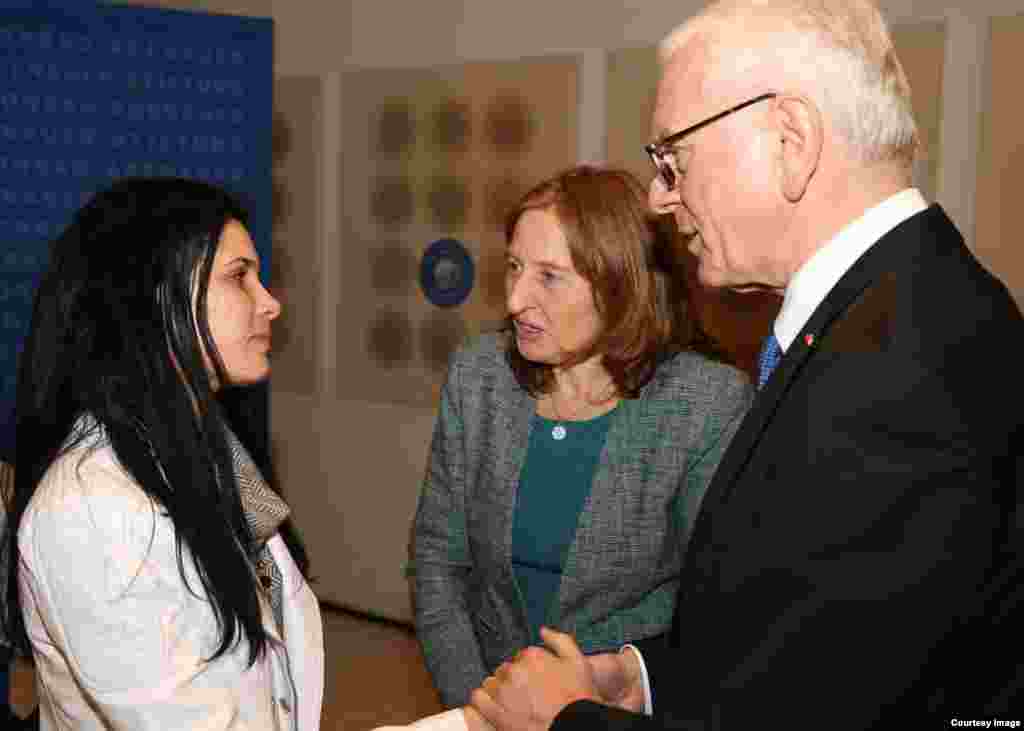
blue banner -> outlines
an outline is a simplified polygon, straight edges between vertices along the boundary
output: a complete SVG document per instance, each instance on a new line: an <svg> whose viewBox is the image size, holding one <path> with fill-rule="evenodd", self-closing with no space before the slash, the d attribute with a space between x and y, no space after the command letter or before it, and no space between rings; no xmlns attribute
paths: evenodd
<svg viewBox="0 0 1024 731"><path fill-rule="evenodd" d="M208 180L236 193L251 213L250 230L264 264L261 271L269 272L271 229L272 21L265 19L77 2L7 2L0 9L0 458L7 458L13 450L13 408L17 360L29 323L33 293L48 256L48 244L64 229L73 214L94 192L123 176L181 176Z"/></svg>

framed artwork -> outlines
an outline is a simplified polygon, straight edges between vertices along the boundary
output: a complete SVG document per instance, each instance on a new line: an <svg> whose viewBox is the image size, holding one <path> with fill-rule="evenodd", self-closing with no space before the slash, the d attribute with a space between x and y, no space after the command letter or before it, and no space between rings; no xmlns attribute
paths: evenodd
<svg viewBox="0 0 1024 731"><path fill-rule="evenodd" d="M341 156L342 200L342 251L336 314L339 397L434 406L451 352L470 335L501 326L504 316L504 216L534 183L575 162L577 127L577 60L569 56L502 62L484 62L415 70L357 70L343 74Z"/></svg>

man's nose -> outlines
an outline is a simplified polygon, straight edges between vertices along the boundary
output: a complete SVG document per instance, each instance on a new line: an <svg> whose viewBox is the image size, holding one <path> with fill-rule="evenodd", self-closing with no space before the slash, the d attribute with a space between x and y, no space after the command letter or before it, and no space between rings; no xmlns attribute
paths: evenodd
<svg viewBox="0 0 1024 731"><path fill-rule="evenodd" d="M674 190L669 190L660 175L655 175L650 184L648 192L648 204L651 211L660 215L672 213L674 209L679 206L680 202L678 191L678 185Z"/></svg>

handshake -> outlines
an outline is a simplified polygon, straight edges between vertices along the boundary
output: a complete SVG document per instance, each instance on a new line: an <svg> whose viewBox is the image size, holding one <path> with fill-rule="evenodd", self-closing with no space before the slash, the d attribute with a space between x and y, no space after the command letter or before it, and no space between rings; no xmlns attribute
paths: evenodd
<svg viewBox="0 0 1024 731"><path fill-rule="evenodd" d="M510 660L505 662L472 693L469 705L424 718L403 727L388 726L379 727L373 731L396 731L401 728L423 731L539 731L548 729L560 711L574 702L586 700L637 712L645 710L645 696L642 667L637 651L625 648L617 653L603 653L585 656L571 636L546 628L540 628L544 647L531 646L520 651Z"/></svg>

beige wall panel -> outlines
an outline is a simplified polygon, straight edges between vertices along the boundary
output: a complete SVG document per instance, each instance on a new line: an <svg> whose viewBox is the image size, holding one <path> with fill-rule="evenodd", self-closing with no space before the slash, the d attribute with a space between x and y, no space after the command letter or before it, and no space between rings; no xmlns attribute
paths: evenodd
<svg viewBox="0 0 1024 731"><path fill-rule="evenodd" d="M649 182L654 170L642 146L651 140L651 119L653 114L658 72L657 47L652 45L611 51L608 56L607 66L608 70L606 99L607 113L607 160L609 164L622 167L634 173L644 182Z"/></svg>
<svg viewBox="0 0 1024 731"><path fill-rule="evenodd" d="M408 539L425 464L434 411L387 403L338 403L272 391L271 398L275 460L293 516L311 557L314 593L323 601L401 621L412 622L412 609L409 584L403 570L407 562Z"/></svg>
<svg viewBox="0 0 1024 731"><path fill-rule="evenodd" d="M273 176L273 215L270 289L282 304L282 314L274 324L273 387L277 390L312 396L317 391L319 280L320 160L322 156L321 81L310 77L277 78L274 85Z"/></svg>
<svg viewBox="0 0 1024 731"><path fill-rule="evenodd" d="M569 57L510 62L480 63L420 70L366 70L343 73L341 153L342 244L337 305L337 397L434 407L450 352L468 336L496 326L504 316L502 214L529 185L572 163L575 155L577 63ZM437 307L426 300L419 286L419 262L428 245L441 237L462 241L474 260L475 282L468 300L455 307Z"/></svg>
<svg viewBox="0 0 1024 731"><path fill-rule="evenodd" d="M913 107L921 142L918 158L915 165L915 182L929 200L933 200L937 190L941 161L941 121L943 74L946 34L944 23L924 23L920 24L894 26L892 34L895 47L911 86Z"/></svg>
<svg viewBox="0 0 1024 731"><path fill-rule="evenodd" d="M1021 131L1024 107L1019 73L1024 65L1024 15L991 20L990 91L988 105L984 112L977 184L976 251L984 263L1008 285L1019 303L1024 303L1024 249L1020 245L1020 203L1024 186L1024 135Z"/></svg>

